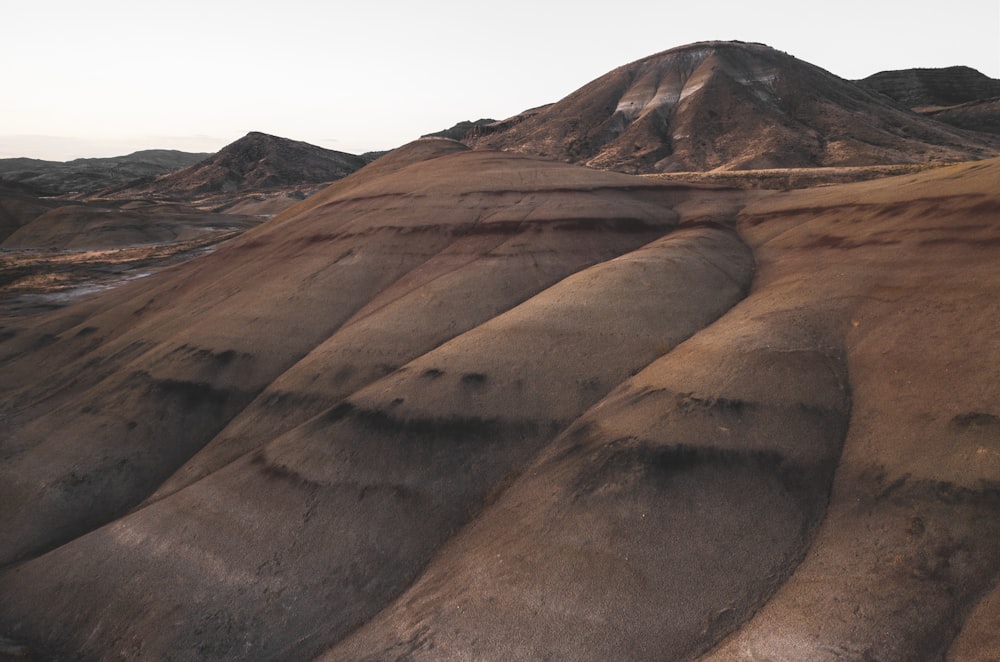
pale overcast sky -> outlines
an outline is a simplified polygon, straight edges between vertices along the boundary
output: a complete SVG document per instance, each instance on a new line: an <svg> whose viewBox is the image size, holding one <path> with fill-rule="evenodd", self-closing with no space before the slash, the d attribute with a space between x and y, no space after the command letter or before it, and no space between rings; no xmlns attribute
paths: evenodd
<svg viewBox="0 0 1000 662"><path fill-rule="evenodd" d="M860 78L886 69L967 65L1000 79L1000 0L971 0L884 2L875 0L814 3L785 1L677 2L670 0L590 3L531 1L321 2L317 0L178 0L154 3L137 0L0 0L0 158L18 156L62 160L87 156L113 156L151 147L213 152L253 129L352 153L391 148L465 119L502 118L558 99L620 65L682 44L713 39L763 42L846 78Z"/></svg>

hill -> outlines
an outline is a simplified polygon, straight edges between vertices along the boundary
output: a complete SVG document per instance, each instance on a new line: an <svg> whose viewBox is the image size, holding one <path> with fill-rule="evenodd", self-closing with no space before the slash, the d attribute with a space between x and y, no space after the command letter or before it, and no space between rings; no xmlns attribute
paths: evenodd
<svg viewBox="0 0 1000 662"><path fill-rule="evenodd" d="M942 68L918 68L880 72L856 82L861 86L884 95L909 108L945 107L1000 97L1000 80L993 79L972 68L963 66Z"/></svg>
<svg viewBox="0 0 1000 662"><path fill-rule="evenodd" d="M492 147L625 172L641 173L695 170L868 165L975 159L997 154L1000 144L994 138L965 132L919 116L872 91L767 46L737 42L703 42L666 51L616 69L553 104L474 130L465 141L476 147Z"/></svg>
<svg viewBox="0 0 1000 662"><path fill-rule="evenodd" d="M106 188L119 186L137 179L157 176L188 166L205 158L207 154L154 149L141 151L119 157L78 159L66 162L59 162L22 158L0 159L0 182L25 188L36 194L49 196L92 193Z"/></svg>
<svg viewBox="0 0 1000 662"><path fill-rule="evenodd" d="M61 306L86 293L113 287L212 249L215 245L295 204L333 180L366 164L366 159L264 134L251 133L195 166L158 178L148 177L94 193L66 196L61 200L44 200L24 192L25 185L0 190L0 243L5 255L0 267L0 316L15 311L22 315ZM157 160L170 153L142 152L146 159Z"/></svg>
<svg viewBox="0 0 1000 662"><path fill-rule="evenodd" d="M368 163L361 157L259 132L251 132L213 155L187 168L139 184L103 191L96 197L100 199L146 199L177 202L191 202L201 205L227 205L259 194L276 192L301 199L322 185L343 177Z"/></svg>
<svg viewBox="0 0 1000 662"><path fill-rule="evenodd" d="M5 319L0 330L0 414L9 430L0 442L0 635L42 657L417 659L746 659L777 658L934 659L991 642L1000 556L997 349L995 335L1000 159L946 167L900 177L787 192L689 186L429 139L400 148L202 257L43 316L30 325Z"/></svg>
<svg viewBox="0 0 1000 662"><path fill-rule="evenodd" d="M937 69L915 69L881 72L862 80L858 84L887 96L928 118L965 130L995 134L1000 134L1000 80L990 78L972 68L957 66Z"/></svg>

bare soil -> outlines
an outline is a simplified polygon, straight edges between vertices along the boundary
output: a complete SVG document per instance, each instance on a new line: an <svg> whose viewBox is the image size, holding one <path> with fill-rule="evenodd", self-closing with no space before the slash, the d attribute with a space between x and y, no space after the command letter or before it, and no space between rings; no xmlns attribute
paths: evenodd
<svg viewBox="0 0 1000 662"><path fill-rule="evenodd" d="M994 654L1000 570L1000 342L1000 259L1000 160L979 161L836 185L827 179L885 174L869 170L681 176L673 179L631 176L430 138L405 146L238 236L213 244L7 255L0 356L0 641L7 651L43 657L186 659L426 659L977 660ZM85 282L151 270L200 251L205 254L49 311L23 303L28 291L64 295Z"/></svg>

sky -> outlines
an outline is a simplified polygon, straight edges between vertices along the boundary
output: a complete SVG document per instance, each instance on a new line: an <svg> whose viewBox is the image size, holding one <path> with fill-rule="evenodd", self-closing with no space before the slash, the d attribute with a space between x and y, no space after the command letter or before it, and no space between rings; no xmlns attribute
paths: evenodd
<svg viewBox="0 0 1000 662"><path fill-rule="evenodd" d="M621 65L673 47L704 40L739 40L765 43L850 80L893 69L966 65L1000 79L1000 0L795 2L787 1L685 1L573 2L534 0L383 2L296 0L175 0L169 3L128 0L0 0L0 158L27 157L55 160L120 155L151 148L213 152L254 130L352 153L390 149L463 120L506 117L558 99Z"/></svg>

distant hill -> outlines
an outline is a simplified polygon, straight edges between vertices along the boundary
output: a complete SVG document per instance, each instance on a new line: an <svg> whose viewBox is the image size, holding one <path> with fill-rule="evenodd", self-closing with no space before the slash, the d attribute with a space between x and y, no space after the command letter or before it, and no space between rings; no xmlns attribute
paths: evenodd
<svg viewBox="0 0 1000 662"><path fill-rule="evenodd" d="M311 187L339 179L363 167L367 162L365 158L355 155L326 149L303 142L256 132L251 132L213 155L189 167L139 184L101 193L101 197L121 198L142 197L185 202L218 195L231 197L239 194L283 190L302 186Z"/></svg>
<svg viewBox="0 0 1000 662"><path fill-rule="evenodd" d="M918 108L932 106L940 107L953 106L970 102L1000 97L1000 80L993 79L972 68L964 66L956 66L944 68L918 68L880 72L859 81L859 85L873 91L881 93L910 108Z"/></svg>
<svg viewBox="0 0 1000 662"><path fill-rule="evenodd" d="M762 44L735 42L704 42L662 52L613 70L554 104L474 130L465 141L476 147L492 147L626 172L644 173L694 170L887 164L969 160L997 154L1000 142L951 128L916 115L881 94Z"/></svg>
<svg viewBox="0 0 1000 662"><path fill-rule="evenodd" d="M87 158L61 162L24 158L0 159L0 182L41 195L62 195L72 193L91 193L130 182L140 178L153 177L174 171L200 161L210 154L153 149L140 151L124 156L104 158Z"/></svg>
<svg viewBox="0 0 1000 662"><path fill-rule="evenodd" d="M962 129L996 134L1000 134L1000 80L991 78L974 69L962 66L934 69L912 69L881 72L857 82L862 86L885 95L929 118Z"/></svg>

